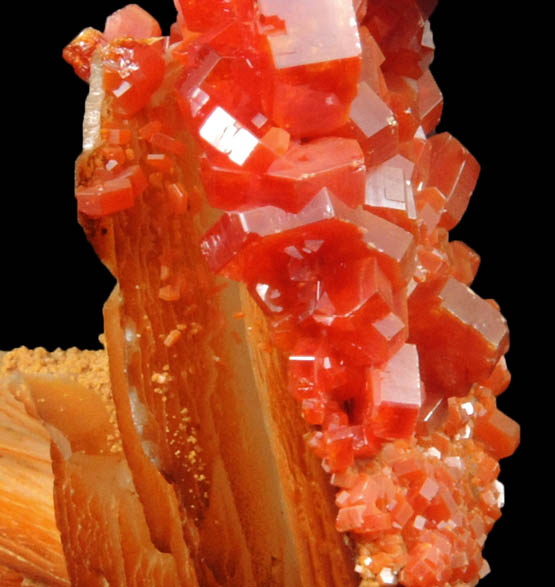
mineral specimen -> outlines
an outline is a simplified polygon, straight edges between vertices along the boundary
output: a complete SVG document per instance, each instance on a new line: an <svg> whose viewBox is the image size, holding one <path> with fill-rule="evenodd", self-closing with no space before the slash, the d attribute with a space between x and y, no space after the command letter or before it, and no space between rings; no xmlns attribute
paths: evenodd
<svg viewBox="0 0 555 587"><path fill-rule="evenodd" d="M84 151L77 164L76 196L80 220L100 257L118 279L119 286L107 306L106 323L115 402L126 461L155 546L177 560L173 580L185 584L218 584L389 585L420 587L474 585L490 571L481 549L504 503L498 460L513 453L519 442L519 426L495 406L510 380L504 357L509 345L507 325L494 300L484 300L470 289L480 261L476 253L447 234L461 220L478 179L479 165L465 147L448 133L433 133L441 117L442 95L429 70L435 49L429 21L435 0L209 0L176 0L178 19L166 38L154 18L133 4L108 17L104 32L86 28L64 51L65 58L91 87L85 120ZM241 283L240 331L229 328L217 306L234 287L222 277ZM232 337L247 337L259 397L243 390L245 356L229 350ZM217 540L221 524L243 557L253 557L248 571L230 571L231 551ZM262 529L273 524L291 538L296 554L280 551ZM68 525L61 533L76 553L81 542ZM75 583L87 575L75 563L67 566ZM326 475L331 483L336 509L322 490ZM259 427L258 401L262 405L269 442ZM259 520L247 516L240 503L248 501ZM82 563L100 566L106 575L108 564L104 559ZM169 516L179 510L185 531ZM225 476L225 494L214 491ZM278 561L268 577L268 558ZM71 512L71 498L58 506ZM268 474L266 460L277 463Z"/></svg>

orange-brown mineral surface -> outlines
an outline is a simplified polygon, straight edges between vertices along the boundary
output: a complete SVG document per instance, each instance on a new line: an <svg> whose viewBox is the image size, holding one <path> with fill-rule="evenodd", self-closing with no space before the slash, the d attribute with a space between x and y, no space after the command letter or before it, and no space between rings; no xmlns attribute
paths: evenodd
<svg viewBox="0 0 555 587"><path fill-rule="evenodd" d="M4 354L0 363L0 392L2 397L0 463L2 527L0 555L0 563L14 571L14 577L0 575L3 585L35 584L56 586L147 585L173 585L194 584L192 565L156 548L152 541L141 504L123 451L110 386L106 351L57 350L51 353L41 348L30 350L23 347Z"/></svg>

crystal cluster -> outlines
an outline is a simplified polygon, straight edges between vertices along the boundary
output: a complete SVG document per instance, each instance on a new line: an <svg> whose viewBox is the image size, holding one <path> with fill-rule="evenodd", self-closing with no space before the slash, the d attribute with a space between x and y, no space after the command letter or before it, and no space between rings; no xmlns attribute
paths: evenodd
<svg viewBox="0 0 555 587"><path fill-rule="evenodd" d="M287 360L289 391L312 430L306 438L337 488L337 531L350 533L358 551L357 573L372 582L418 587L475 583L489 571L481 552L487 534L499 516L503 500L498 460L512 454L519 442L519 426L496 408L496 398L511 380L503 357L509 346L507 325L494 300L484 300L469 288L480 264L477 254L460 241L449 241L448 232L461 220L477 180L480 166L463 145L448 133L433 134L442 111L442 95L429 71L435 49L428 19L435 0L231 0L175 0L179 16L168 37L162 37L158 22L134 4L109 17L104 33L88 28L65 50L65 57L84 80L91 76L91 60L101 59L104 91L111 101L111 123L102 127L102 143L88 168L81 170L76 191L79 212L96 219L132 208L148 187L165 195L177 216L189 212L192 196L175 176L191 148L175 136L186 128L194 138L203 188L209 204L224 211L199 244L207 264L215 273L244 283L268 319L273 342ZM170 78L180 114L178 122L166 116L157 90ZM148 104L150 115L133 137L129 122L139 120ZM170 300L180 294L166 284L160 298Z"/></svg>

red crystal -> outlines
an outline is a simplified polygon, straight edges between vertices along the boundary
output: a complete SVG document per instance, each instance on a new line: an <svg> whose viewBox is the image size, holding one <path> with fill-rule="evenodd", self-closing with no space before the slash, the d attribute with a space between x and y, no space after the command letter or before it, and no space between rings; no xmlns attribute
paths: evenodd
<svg viewBox="0 0 555 587"><path fill-rule="evenodd" d="M76 195L79 211L93 217L99 217L132 207L137 197L143 193L148 185L141 166L135 165L111 177L96 182L93 175L93 185L79 187L76 191Z"/></svg>
<svg viewBox="0 0 555 587"><path fill-rule="evenodd" d="M417 288L409 299L409 322L411 326L409 340L416 343L419 349L424 383L428 391L449 395L464 395L468 392L473 383L486 379L492 372L497 362L508 349L508 330L504 319L495 306L480 298L466 286L450 276L446 281L442 281L432 287L424 286Z"/></svg>
<svg viewBox="0 0 555 587"><path fill-rule="evenodd" d="M63 55L64 59L73 67L76 74L82 79L88 83L90 75L91 60L94 53L97 48L105 44L106 40L101 32L93 28L89 27L81 32L69 45L64 48Z"/></svg>
<svg viewBox="0 0 555 587"><path fill-rule="evenodd" d="M429 138L416 166L413 181L419 190L430 187L437 188L444 200L442 214L440 220L440 226L450 230L458 223L466 209L479 174L479 165L469 152L455 139L449 133L442 133Z"/></svg>
<svg viewBox="0 0 555 587"><path fill-rule="evenodd" d="M484 443L487 449L495 458L500 459L511 455L516 449L520 440L520 430L517 423L499 410L497 408L492 412L487 412L481 417L477 418L474 432L477 439Z"/></svg>
<svg viewBox="0 0 555 587"><path fill-rule="evenodd" d="M379 437L390 440L397 438L408 438L413 435L417 419L422 402L422 391L416 345L405 344L388 362L385 366L370 377L373 409L370 420L373 426L374 433Z"/></svg>
<svg viewBox="0 0 555 587"><path fill-rule="evenodd" d="M432 132L438 124L441 117L443 102L442 95L434 79L429 70L427 70L417 79L418 89L418 109L419 115L423 129L426 133Z"/></svg>
<svg viewBox="0 0 555 587"><path fill-rule="evenodd" d="M399 143L398 124L390 108L374 90L366 82L361 81L358 86L357 94L352 103L350 114L350 125L344 129L343 133L354 136L359 142L363 150L369 166L376 165L392 156L397 152Z"/></svg>
<svg viewBox="0 0 555 587"><path fill-rule="evenodd" d="M113 41L118 38L128 37L132 37L138 40L161 36L161 29L159 24L151 15L136 4L130 4L113 13L107 18L104 33L105 40Z"/></svg>
<svg viewBox="0 0 555 587"><path fill-rule="evenodd" d="M328 137L293 146L280 158L275 160L266 172L270 190L280 195L281 201L274 204L288 210L295 212L303 208L322 188L326 188L352 208L362 204L364 191L364 159L363 152L357 141L335 137Z"/></svg>
<svg viewBox="0 0 555 587"><path fill-rule="evenodd" d="M286 0L264 0L259 3L261 15L273 23L286 23L277 27L270 26L267 36L274 67L270 74L268 98L270 116L277 125L287 130L295 137L311 137L331 134L346 121L351 103L356 94L361 61L360 41L352 4L347 2L339 5L332 0L313 0L292 4Z"/></svg>
<svg viewBox="0 0 555 587"><path fill-rule="evenodd" d="M414 234L417 223L417 216L413 189L410 179L413 172L414 164L403 156L398 154L370 170L367 176L365 198L364 203L368 210L392 222Z"/></svg>
<svg viewBox="0 0 555 587"><path fill-rule="evenodd" d="M103 56L104 64L104 86L106 91L114 97L114 107L124 116L132 116L138 113L149 102L152 95L162 82L164 74L165 64L164 60L156 45L148 45L132 39L119 39L114 41L107 47Z"/></svg>

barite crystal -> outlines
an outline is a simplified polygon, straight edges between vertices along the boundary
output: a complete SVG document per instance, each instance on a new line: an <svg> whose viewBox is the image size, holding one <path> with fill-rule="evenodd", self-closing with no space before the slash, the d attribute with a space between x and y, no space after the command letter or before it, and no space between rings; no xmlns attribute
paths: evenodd
<svg viewBox="0 0 555 587"><path fill-rule="evenodd" d="M400 584L409 587L476 584L489 570L481 550L504 502L498 460L512 454L519 444L519 425L496 408L496 398L511 380L503 357L510 346L507 325L495 302L481 297L470 289L480 257L463 243L449 240L448 232L460 222L478 179L479 165L465 147L448 133L433 134L442 113L442 95L429 69L435 49L428 19L437 2L431 0L316 1L312 0L176 0L178 18L169 37L162 37L157 21L133 4L109 16L104 33L87 28L64 50L65 59L107 100L98 131L78 165L76 195L80 218L102 259L119 274L127 316L146 338L162 338L167 348L184 349L203 328L199 321L161 337L162 325L184 312L203 283L193 263L205 263L214 274L241 282L261 311L271 344L268 353L279 353L286 390L279 401L296 402L307 426L306 442L336 487L336 530L349 534L354 551L353 568L368 585ZM129 342L130 380L138 382L137 400L150 415L147 460L130 463L134 471L163 461L165 477L175 479L180 504L199 508L207 498L183 454L172 447L184 439L166 406L137 371L170 359L144 358ZM206 202L218 210L192 253L179 250L177 225L198 220ZM144 274L165 309L144 316L137 308L153 303L133 279ZM99 235L105 219L114 218L117 249L112 259ZM162 447L161 456L149 450L155 439ZM137 236L141 225L147 226L145 244ZM139 253L138 269L131 259Z"/></svg>

